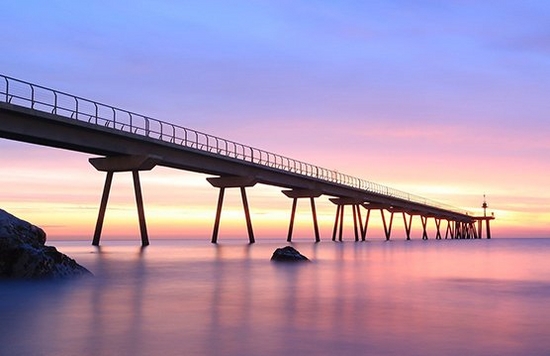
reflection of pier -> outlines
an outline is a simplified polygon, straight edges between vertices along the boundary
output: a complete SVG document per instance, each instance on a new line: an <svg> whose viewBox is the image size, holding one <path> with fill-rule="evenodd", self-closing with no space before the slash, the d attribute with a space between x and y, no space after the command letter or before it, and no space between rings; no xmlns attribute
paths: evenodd
<svg viewBox="0 0 550 356"><path fill-rule="evenodd" d="M132 172L142 243L149 245L139 172L161 166L213 175L207 180L220 191L212 238L213 243L217 242L224 197L225 188L240 188L250 243L255 241L246 190L259 183L284 188L283 193L293 201L287 241L291 241L298 198L309 198L311 206L315 241L320 241L315 199L322 195L329 196L337 208L332 238L342 240L345 206L352 205L355 240L365 240L372 209L380 211L386 239L390 240L395 212L403 215L407 239L410 239L413 216L419 215L423 230L422 239L428 239L427 224L430 218L435 220L437 240L443 238L440 229L442 221L447 221L445 238L480 238L482 221L486 221L487 237L490 238L489 217L479 218L454 207L358 178L269 152L79 97L8 77L0 75L0 137L102 156L90 159L90 163L98 170L107 173L93 240L94 246L99 243L113 176L115 172ZM361 217L361 207L367 210L365 222Z"/></svg>

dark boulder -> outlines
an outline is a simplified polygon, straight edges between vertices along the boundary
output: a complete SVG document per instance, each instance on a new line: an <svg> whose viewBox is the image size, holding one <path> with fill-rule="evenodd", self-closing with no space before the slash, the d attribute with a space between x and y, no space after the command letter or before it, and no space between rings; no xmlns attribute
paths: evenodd
<svg viewBox="0 0 550 356"><path fill-rule="evenodd" d="M277 248L274 252L271 258L272 261L290 262L301 261L309 261L309 259L298 252L297 250L290 246L288 246L281 248Z"/></svg>
<svg viewBox="0 0 550 356"><path fill-rule="evenodd" d="M79 265L76 261L61 253L54 247L45 245L46 239L46 234L42 229L16 217L0 209L0 278L26 279L62 278L71 276L92 275L87 269Z"/></svg>

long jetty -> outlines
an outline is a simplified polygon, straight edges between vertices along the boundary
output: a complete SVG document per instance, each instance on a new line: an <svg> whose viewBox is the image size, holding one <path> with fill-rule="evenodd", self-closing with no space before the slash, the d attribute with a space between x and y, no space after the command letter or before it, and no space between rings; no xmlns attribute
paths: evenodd
<svg viewBox="0 0 550 356"><path fill-rule="evenodd" d="M422 239L428 239L427 220L433 217L436 227L436 239L442 239L441 222L446 221L445 238L458 239L482 238L484 221L487 238L491 238L489 222L494 216L475 216L469 212L425 198L339 172L156 119L143 115L0 74L0 137L7 139L81 152L97 156L89 159L94 168L107 173L92 244L99 245L104 218L114 172L132 172L142 245L149 245L139 172L153 169L156 165L210 175L207 180L212 186L220 190L211 241L217 243L225 190L231 188L240 188L250 244L255 241L246 189L259 183L283 188L282 193L293 200L290 217L287 241L292 239L297 200L303 198L310 200L315 241L321 241L314 198L328 195L337 208L331 240L342 241L345 206L352 206L355 241L365 241L371 211L380 211L386 239L390 240L395 213L403 216L407 241L411 238L412 219L418 215L423 227ZM362 209L367 212L363 220Z"/></svg>

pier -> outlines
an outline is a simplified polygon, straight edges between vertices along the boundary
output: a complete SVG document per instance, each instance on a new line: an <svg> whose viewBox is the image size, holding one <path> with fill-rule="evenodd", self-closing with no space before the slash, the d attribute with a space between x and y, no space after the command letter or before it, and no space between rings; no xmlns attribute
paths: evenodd
<svg viewBox="0 0 550 356"><path fill-rule="evenodd" d="M327 195L336 208L332 240L342 242L345 208L351 206L354 225L355 241L365 241L371 215L380 212L386 239L390 241L395 214L401 215L404 219L407 240L411 239L412 218L419 215L423 230L422 239L429 239L427 225L428 219L434 219L436 227L435 239L469 239L482 238L483 222L486 227L486 237L491 238L489 223L495 216L476 217L471 213L451 206L349 175L170 123L59 91L6 76L0 74L0 137L13 140L80 152L98 156L88 159L94 168L106 174L92 245L99 245L114 173L127 172L132 173L142 246L149 244L139 173L160 166L206 174L208 182L219 191L211 242L217 244L225 190L233 187L240 190L247 225L248 241L254 244L255 238L246 191L258 184L280 187L283 194L292 200L287 241L292 241L294 221L298 199L307 198L311 206L314 241L319 242L321 237L318 225L315 199Z"/></svg>

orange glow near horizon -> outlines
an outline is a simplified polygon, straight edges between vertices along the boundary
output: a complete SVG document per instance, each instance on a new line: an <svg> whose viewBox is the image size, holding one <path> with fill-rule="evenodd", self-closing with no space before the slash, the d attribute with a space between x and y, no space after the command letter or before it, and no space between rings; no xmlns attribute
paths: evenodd
<svg viewBox="0 0 550 356"><path fill-rule="evenodd" d="M3 155L0 162L6 169L0 180L1 194L3 198L2 209L45 229L50 239L92 239L105 177L104 173L95 171L87 161L89 156L60 150L3 141L2 144L11 155ZM149 238L191 238L210 239L216 210L218 190L210 186L204 175L157 167L151 171L140 173ZM493 192L488 196L489 214L494 212L497 219L491 222L493 237L550 237L550 215L546 208L547 196L536 196L537 188L526 188L522 198L516 191L506 195L506 185L492 187ZM292 201L283 195L280 188L259 185L247 189L256 239L267 238L286 239ZM114 177L103 230L102 238L139 238L139 229L132 181L130 173L117 173ZM449 180L436 184L425 184L421 178L433 179L438 173L429 171L427 175L411 177L415 181L392 181L387 185L441 202L461 207L478 215L482 215L482 196L476 193L480 188ZM227 237L247 240L246 226L240 196L237 189L230 189L226 192L220 230L220 241ZM309 201L299 200L293 239L313 241L313 226ZM322 240L331 239L336 207L322 196L316 202ZM380 213L375 211L371 215L367 238L384 238ZM395 214L392 238L399 239L405 237L402 214ZM351 209L346 209L344 239L354 240ZM420 218L414 217L412 238L421 238ZM429 236L435 238L435 223L430 219L428 223ZM444 235L446 224L442 223L441 231Z"/></svg>

